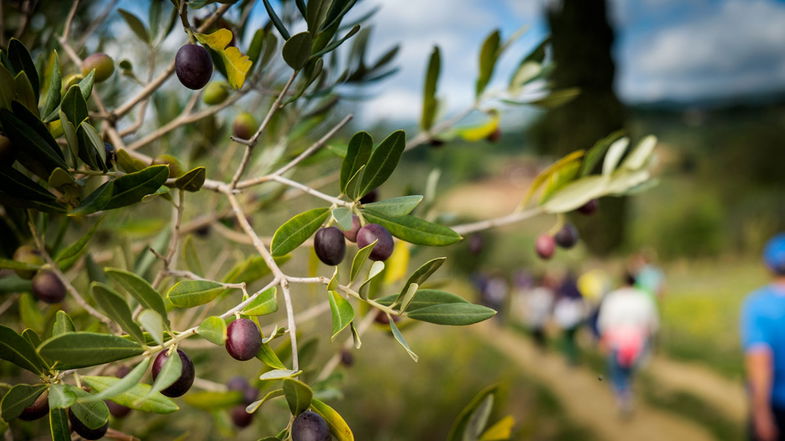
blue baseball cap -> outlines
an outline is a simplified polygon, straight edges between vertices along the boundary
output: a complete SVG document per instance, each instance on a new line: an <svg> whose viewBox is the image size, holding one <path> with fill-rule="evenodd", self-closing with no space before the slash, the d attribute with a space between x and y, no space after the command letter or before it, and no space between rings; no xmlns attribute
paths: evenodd
<svg viewBox="0 0 785 441"><path fill-rule="evenodd" d="M769 240L764 249L764 260L767 266L778 275L785 275L785 233L780 233Z"/></svg>

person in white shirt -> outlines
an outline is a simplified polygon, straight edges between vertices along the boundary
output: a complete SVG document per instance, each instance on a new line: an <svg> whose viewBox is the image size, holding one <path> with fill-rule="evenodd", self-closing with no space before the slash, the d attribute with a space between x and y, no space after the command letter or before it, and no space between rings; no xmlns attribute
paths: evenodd
<svg viewBox="0 0 785 441"><path fill-rule="evenodd" d="M601 337L601 344L607 355L609 374L622 416L629 414L632 409L632 395L631 386L633 375L645 353L650 339L658 327L658 313L652 298L645 292L635 287L635 279L631 273L626 273L624 286L608 294L602 302L599 313L598 326Z"/></svg>

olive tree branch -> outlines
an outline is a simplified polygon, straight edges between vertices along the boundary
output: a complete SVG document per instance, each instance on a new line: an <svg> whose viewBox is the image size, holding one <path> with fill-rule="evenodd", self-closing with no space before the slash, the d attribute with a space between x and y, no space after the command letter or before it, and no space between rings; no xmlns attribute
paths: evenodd
<svg viewBox="0 0 785 441"><path fill-rule="evenodd" d="M236 197L232 192L230 188L225 193L241 227L252 240L254 246L270 269L274 276L274 282L280 285L284 299L287 317L287 324L291 342L292 350L292 360L293 370L299 370L299 361L297 353L297 349L296 324L294 318L294 313L289 290L289 282L286 275L280 269L260 238L253 229L245 216L245 214Z"/></svg>
<svg viewBox="0 0 785 441"><path fill-rule="evenodd" d="M16 293L9 295L5 301L1 304L0 305L0 315L1 315L11 307L16 301L20 294Z"/></svg>
<svg viewBox="0 0 785 441"><path fill-rule="evenodd" d="M235 188L242 189L254 186L272 180L274 176L281 176L304 160L312 155L326 144L337 132L348 124L353 117L351 114L345 117L334 126L318 140L315 142L291 161L270 174L261 177L245 180L238 183Z"/></svg>
<svg viewBox="0 0 785 441"><path fill-rule="evenodd" d="M233 104L241 98L249 89L243 89L227 99L223 103L209 107L194 113L188 113L184 112L176 118L140 139L129 144L126 149L132 151L151 143L164 136L175 129L187 124L200 120L216 113L221 110ZM193 95L198 96L198 94Z"/></svg>
<svg viewBox="0 0 785 441"><path fill-rule="evenodd" d="M291 75L283 87L278 96L272 104L270 108L259 127L252 137L246 140L232 136L231 139L246 146L240 165L237 170L230 183L230 188L235 188L238 182L245 170L250 160L251 154L258 141L261 134L266 128L270 122L273 116L283 105L283 99L296 78L298 71L295 70Z"/></svg>
<svg viewBox="0 0 785 441"><path fill-rule="evenodd" d="M163 268L157 273L152 285L156 290L166 275L166 272L171 268L176 266L177 258L178 253L177 253L180 235L179 233L183 210L184 200L184 190L180 189L178 192L178 198L177 203L174 204L172 218L172 231L171 236L166 254L163 259Z"/></svg>
<svg viewBox="0 0 785 441"><path fill-rule="evenodd" d="M479 107L476 104L469 107L452 118L444 120L437 124L427 131L422 131L406 143L405 151L409 151L430 140L438 134L450 128L465 118Z"/></svg>
<svg viewBox="0 0 785 441"><path fill-rule="evenodd" d="M83 47L87 39L97 29L103 24L108 17L111 12L117 4L119 0L111 0L102 11L96 19L91 22L88 28L73 48L77 50Z"/></svg>
<svg viewBox="0 0 785 441"><path fill-rule="evenodd" d="M351 208L353 204L332 196L328 195L306 185L279 175L270 175L271 180L300 190L306 193L336 205Z"/></svg>
<svg viewBox="0 0 785 441"><path fill-rule="evenodd" d="M499 217L476 222L463 224L451 227L456 232L460 234L466 234L516 223L544 213L541 207L536 207L531 209L523 211L517 211L510 214Z"/></svg>
<svg viewBox="0 0 785 441"><path fill-rule="evenodd" d="M351 296L376 308L392 315L400 315L400 312L396 311L392 308L379 303L372 299L363 298L357 291L346 285L337 285L338 289L346 294ZM330 279L326 277L295 277L287 276L288 280L293 283L310 284L320 284L327 285L330 283Z"/></svg>
<svg viewBox="0 0 785 441"><path fill-rule="evenodd" d="M63 40L67 40L70 33L70 29L78 7L79 0L74 0L67 16L64 26L62 37Z"/></svg>

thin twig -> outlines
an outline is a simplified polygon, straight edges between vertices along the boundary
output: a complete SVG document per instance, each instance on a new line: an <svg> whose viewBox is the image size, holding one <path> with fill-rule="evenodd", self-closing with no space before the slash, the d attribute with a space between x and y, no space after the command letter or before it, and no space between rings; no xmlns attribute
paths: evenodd
<svg viewBox="0 0 785 441"><path fill-rule="evenodd" d="M178 200L173 209L172 220L172 229L170 241L168 246L167 253L163 259L163 268L157 273L152 285L153 287L158 288L166 275L167 271L176 266L177 259L178 255L177 251L180 237L179 231L182 218L184 197L184 190L180 189L178 192Z"/></svg>
<svg viewBox="0 0 785 441"><path fill-rule="evenodd" d="M277 175L271 175L271 180L300 190L306 193L336 205L351 208L353 204L343 200L326 194L293 180Z"/></svg>
<svg viewBox="0 0 785 441"><path fill-rule="evenodd" d="M491 219L470 223L450 227L456 232L462 235L488 229L516 223L543 213L542 209L538 207L529 210L514 212L507 215Z"/></svg>
<svg viewBox="0 0 785 441"><path fill-rule="evenodd" d="M265 182L271 181L273 176L281 176L305 159L311 156L318 150L324 146L327 142L331 138L352 119L353 115L347 115L333 127L321 138L315 142L294 159L277 170L265 176L261 177L242 181L237 184L235 188L242 189L247 188Z"/></svg>
<svg viewBox="0 0 785 441"><path fill-rule="evenodd" d="M113 0L107 3L106 7L104 9L95 20L91 21L90 25L73 47L77 51L81 49L84 45L87 39L94 32L103 24L108 17L111 12L117 4L119 0Z"/></svg>
<svg viewBox="0 0 785 441"><path fill-rule="evenodd" d="M10 294L2 304L0 304L0 315L1 315L10 308L11 305L13 305L19 296L19 294Z"/></svg>
<svg viewBox="0 0 785 441"><path fill-rule="evenodd" d="M78 7L79 0L74 0L68 14L65 22L62 36L63 40L67 41L70 33L70 29Z"/></svg>
<svg viewBox="0 0 785 441"><path fill-rule="evenodd" d="M294 71L271 106L261 124L253 136L247 140L232 137L232 140L246 145L242 160L237 170L230 183L230 188L235 188L250 161L251 154L259 139L262 133L270 122L273 116L282 106L283 98L285 97L288 90L296 78L298 71Z"/></svg>
<svg viewBox="0 0 785 441"><path fill-rule="evenodd" d="M299 370L299 362L297 352L296 324L294 318L294 313L289 290L289 282L286 275L281 271L274 259L263 243L261 239L255 232L246 218L244 213L237 199L229 188L225 193L235 213L235 215L242 228L252 240L254 246L260 254L275 278L274 280L280 285L284 299L287 317L288 329L290 336L292 351L292 360L293 370Z"/></svg>
<svg viewBox="0 0 785 441"><path fill-rule="evenodd" d="M341 355L340 353L336 353L327 361L317 377L317 381L323 380L330 376L335 369L339 365ZM377 313L376 311L372 310L365 315L356 328L358 336L362 336L373 323ZM343 349L349 349L352 347L354 340L353 336L346 339L343 345Z"/></svg>
<svg viewBox="0 0 785 441"><path fill-rule="evenodd" d="M465 118L475 110L477 109L477 105L475 104L466 109L452 118L443 121L437 124L427 131L422 131L412 138L406 143L405 151L411 150L429 141L434 138L435 134L437 134L448 129Z"/></svg>
<svg viewBox="0 0 785 441"><path fill-rule="evenodd" d="M200 120L214 114L223 109L233 104L241 98L246 93L248 89L244 89L226 100L220 104L206 108L196 113L184 113L140 139L128 145L126 150L135 150L143 146L151 143L162 137L181 126Z"/></svg>

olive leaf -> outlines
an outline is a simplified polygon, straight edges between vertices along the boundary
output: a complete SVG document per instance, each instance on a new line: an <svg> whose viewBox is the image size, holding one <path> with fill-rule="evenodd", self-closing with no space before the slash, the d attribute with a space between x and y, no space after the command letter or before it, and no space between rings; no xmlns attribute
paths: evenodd
<svg viewBox="0 0 785 441"><path fill-rule="evenodd" d="M441 68L441 56L439 46L434 46L430 56L425 76L425 80L423 88L423 102L422 113L420 121L420 126L422 130L427 131L431 129L433 125L438 107L439 102L436 96L436 92Z"/></svg>
<svg viewBox="0 0 785 441"><path fill-rule="evenodd" d="M288 220L276 230L272 239L271 250L272 256L282 256L292 251L314 234L330 215L330 208L316 208L301 213Z"/></svg>
<svg viewBox="0 0 785 441"><path fill-rule="evenodd" d="M162 413L171 413L180 409L171 399L164 396L158 392L150 394L151 386L143 383L139 383L119 394L112 396L112 400L118 404L135 409L147 412ZM119 378L102 376L86 376L81 378L86 384L96 391L101 392L124 380Z"/></svg>
<svg viewBox="0 0 785 441"><path fill-rule="evenodd" d="M251 59L247 56L241 53L237 47L229 45L233 37L232 33L229 29L222 28L210 34L206 34L194 33L197 40L208 46L218 54L223 62L226 70L228 82L233 88L238 89L244 84L248 72L252 65Z"/></svg>
<svg viewBox="0 0 785 441"><path fill-rule="evenodd" d="M141 354L144 350L138 343L115 335L89 332L73 332L55 336L41 343L37 350L40 355L54 363L58 369L70 369L93 366L132 357Z"/></svg>
<svg viewBox="0 0 785 441"><path fill-rule="evenodd" d="M296 71L302 69L308 61L311 55L312 38L310 32L306 31L292 36L284 43L283 50L283 57L287 64Z"/></svg>

